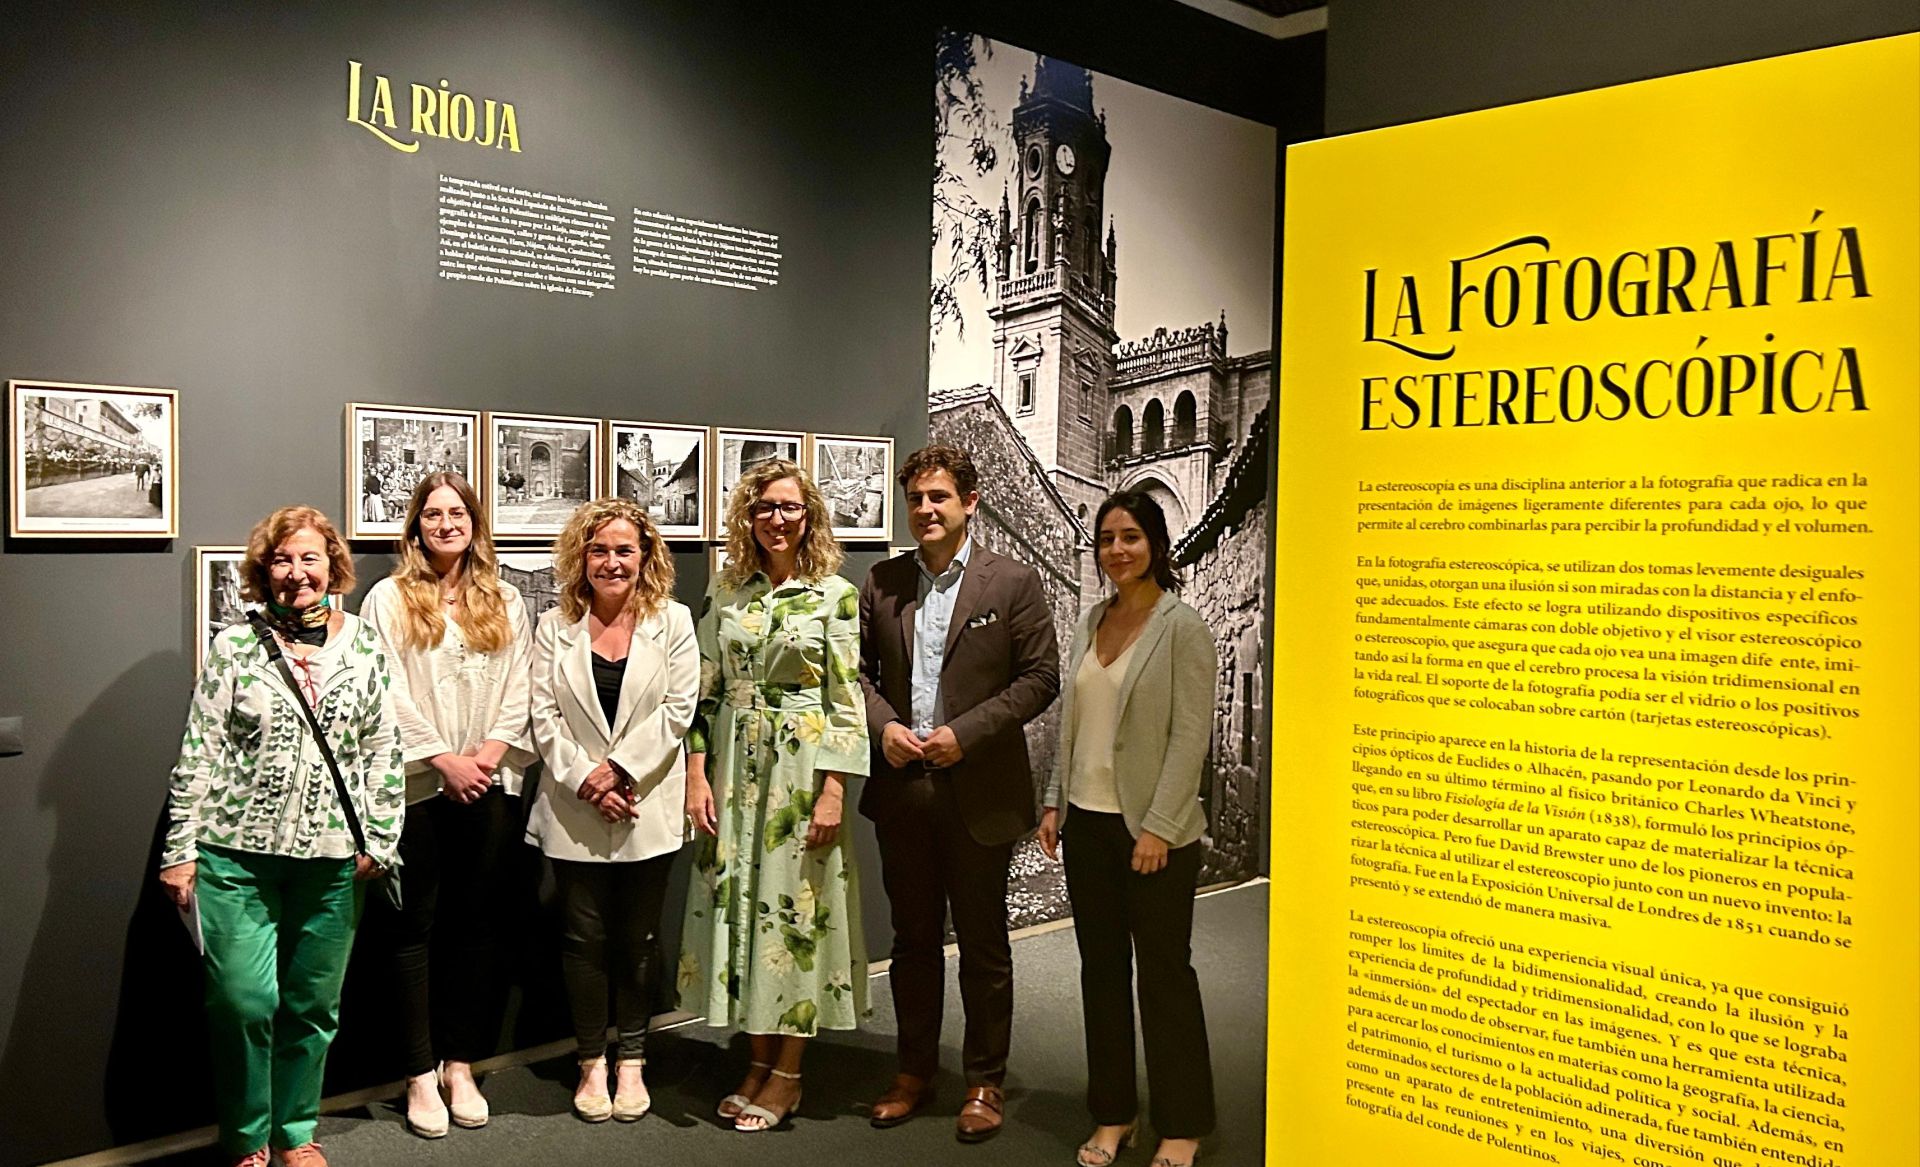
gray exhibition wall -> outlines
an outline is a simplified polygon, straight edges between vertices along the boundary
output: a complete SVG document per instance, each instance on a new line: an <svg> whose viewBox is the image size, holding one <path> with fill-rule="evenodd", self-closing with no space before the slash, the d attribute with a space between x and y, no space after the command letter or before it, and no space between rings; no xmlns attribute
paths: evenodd
<svg viewBox="0 0 1920 1167"><path fill-rule="evenodd" d="M13 3L0 18L0 273L0 377L173 387L180 392L180 538L139 542L7 540L0 556L0 718L23 717L25 753L0 760L0 1164L40 1162L207 1122L197 971L177 923L151 886L160 815L191 679L193 545L237 543L271 506L298 501L343 510L343 403L359 401L892 435L902 455L924 440L931 30L949 20L1251 117L1318 120L1318 37L1298 68L1270 42L1166 0L1047 8L1007 3L823 6L575 0L551 3L187 5ZM614 219L615 288L589 298L437 279L437 198L441 174L606 202ZM780 236L780 285L751 293L630 273L625 238L636 207L749 227ZM515 103L520 153L430 138L403 154L347 120L348 61L392 80L403 129L409 82ZM378 937L362 936L332 1088L389 1077ZM566 1032L551 945L529 886L524 1004L508 1042L527 1045ZM678 551L681 599L695 604L707 578L703 547ZM865 928L877 959L889 943L884 904L870 878ZM361 593L389 566L383 546L360 546ZM855 831L860 860L878 872L869 830ZM854 554L845 572L857 581L879 552Z"/></svg>

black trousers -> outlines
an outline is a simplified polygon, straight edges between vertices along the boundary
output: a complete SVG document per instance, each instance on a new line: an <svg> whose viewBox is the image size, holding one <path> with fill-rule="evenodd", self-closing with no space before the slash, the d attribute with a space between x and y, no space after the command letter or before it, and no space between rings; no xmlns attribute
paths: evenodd
<svg viewBox="0 0 1920 1167"><path fill-rule="evenodd" d="M591 1059L606 1052L610 994L613 1019L619 1035L615 1055L618 1060L642 1060L654 998L659 928L674 852L635 862L600 862L552 861L562 911L562 967L580 1058Z"/></svg>
<svg viewBox="0 0 1920 1167"><path fill-rule="evenodd" d="M1005 1077L1013 1019L1012 955L1007 923L1007 884L1013 844L985 846L972 839L961 817L950 778L923 774L901 778L907 793L875 824L894 936L889 975L897 1019L899 1072L931 1080L937 1066L944 997L946 915L950 905L959 952L959 984L965 1015L963 1067L968 1085L1001 1085Z"/></svg>
<svg viewBox="0 0 1920 1167"><path fill-rule="evenodd" d="M494 1054L498 1042L507 988L501 960L498 923L510 915L512 851L520 826L519 799L494 789L469 805L438 796L408 807L400 843L402 898L393 964L402 999L405 1072L411 1076L431 1071L439 1059L473 1062Z"/></svg>
<svg viewBox="0 0 1920 1167"><path fill-rule="evenodd" d="M1139 1111L1135 1072L1133 967L1137 961L1139 1018L1144 1041L1152 1128L1162 1138L1199 1138L1214 1130L1214 1092L1204 1014L1190 949L1195 888L1201 859L1199 842L1169 850L1167 865L1151 875L1135 874L1129 865L1135 842L1121 815L1072 808L1063 829L1067 885L1082 964L1081 981L1089 1073L1088 1106L1097 1125L1128 1124Z"/></svg>

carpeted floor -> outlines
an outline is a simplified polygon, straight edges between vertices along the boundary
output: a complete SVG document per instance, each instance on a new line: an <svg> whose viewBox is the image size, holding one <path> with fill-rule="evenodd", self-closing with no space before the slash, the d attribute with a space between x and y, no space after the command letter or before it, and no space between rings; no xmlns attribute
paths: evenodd
<svg viewBox="0 0 1920 1167"><path fill-rule="evenodd" d="M654 1111L638 1123L589 1125L570 1116L569 1104L576 1071L568 1057L495 1072L484 1083L494 1117L488 1127L426 1142L409 1134L392 1103L325 1117L319 1134L330 1160L340 1167L411 1167L438 1164L483 1167L627 1161L683 1165L833 1163L868 1165L1063 1166L1088 1132L1077 955L1070 928L1021 939L1015 946L1016 1014L1005 1129L992 1142L972 1147L954 1140L952 1118L964 1086L958 1068L961 1008L951 969L938 1100L930 1110L896 1129L874 1131L865 1120L865 1106L892 1080L894 1020L885 976L872 981L873 1016L868 1029L820 1038L807 1055L804 1101L793 1123L773 1133L739 1134L713 1117L714 1102L736 1083L745 1063L745 1038L697 1023L653 1036L647 1069ZM1203 1143L1201 1161L1211 1167L1252 1167L1260 1163L1264 1121L1265 957L1268 886L1263 882L1210 894L1196 904L1194 956L1206 1003L1218 1106L1218 1130ZM1154 1141L1148 1130L1138 1148L1121 1154L1116 1167L1147 1167ZM205 1150L160 1161L170 1167L202 1167L222 1160Z"/></svg>

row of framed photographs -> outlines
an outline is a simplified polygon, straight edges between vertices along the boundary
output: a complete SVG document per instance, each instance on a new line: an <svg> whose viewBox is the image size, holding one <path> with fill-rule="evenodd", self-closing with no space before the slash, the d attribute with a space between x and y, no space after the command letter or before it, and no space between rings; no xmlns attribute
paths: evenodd
<svg viewBox="0 0 1920 1167"><path fill-rule="evenodd" d="M892 438L351 403L346 408L346 534L352 539L397 537L412 490L423 476L437 470L457 470L480 490L497 538L510 540L551 538L579 502L615 493L641 502L669 540L706 540L720 537L725 496L740 474L771 458L785 458L808 469L827 498L835 536L850 541L884 541L892 534ZM7 384L8 535L19 538L175 538L179 534L180 452L176 389L11 379Z"/></svg>
<svg viewBox="0 0 1920 1167"><path fill-rule="evenodd" d="M196 676L204 667L206 655L215 636L225 627L245 621L248 604L242 597L240 572L247 548L240 545L197 545L194 549L196 595L194 665ZM560 602L550 551L503 551L498 557L500 573L518 589L528 607L528 626L534 626L545 611ZM709 573L717 575L727 563L725 544L712 544L707 547ZM893 555L913 548L891 548Z"/></svg>
<svg viewBox="0 0 1920 1167"><path fill-rule="evenodd" d="M487 509L496 540L546 539L558 534L574 508L591 498L615 495L639 501L668 540L705 540L723 537L721 508L738 477L763 462L782 458L807 468L826 497L836 538L853 541L886 541L892 532L893 442L889 437L746 429L507 412L484 412L349 402L346 408L346 530L352 540L398 537L412 490L425 475L451 469L475 484Z"/></svg>

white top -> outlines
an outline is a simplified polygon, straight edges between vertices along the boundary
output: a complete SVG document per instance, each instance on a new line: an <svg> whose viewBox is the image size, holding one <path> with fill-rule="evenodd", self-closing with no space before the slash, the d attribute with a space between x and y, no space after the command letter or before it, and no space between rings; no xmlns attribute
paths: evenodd
<svg viewBox="0 0 1920 1167"><path fill-rule="evenodd" d="M407 801L410 806L438 794L441 776L426 760L442 752L472 753L488 738L505 742L510 748L493 775L497 786L508 794L520 794L524 769L535 759L529 727L532 640L524 601L513 584L499 580L512 633L508 645L492 653L471 650L458 624L449 614L441 642L429 648L402 648L399 642L404 603L397 582L390 577L378 581L362 602L361 615L384 640L393 666L391 696L399 725L406 768Z"/></svg>
<svg viewBox="0 0 1920 1167"><path fill-rule="evenodd" d="M1075 698L1073 734L1077 743L1068 799L1073 806L1086 810L1119 814L1121 806L1113 763L1120 688L1137 642L1137 636L1109 666L1099 664L1097 649L1089 646L1073 679Z"/></svg>

